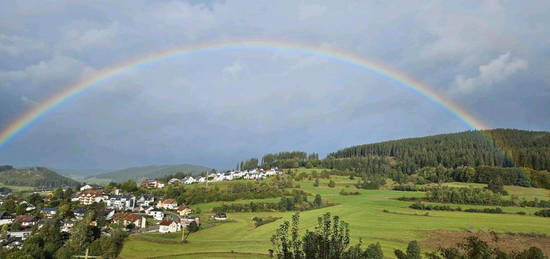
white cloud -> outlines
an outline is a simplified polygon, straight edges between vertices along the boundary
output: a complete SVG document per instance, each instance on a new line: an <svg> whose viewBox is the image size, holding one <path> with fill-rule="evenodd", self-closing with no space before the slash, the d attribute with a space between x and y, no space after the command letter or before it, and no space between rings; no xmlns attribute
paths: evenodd
<svg viewBox="0 0 550 259"><path fill-rule="evenodd" d="M470 93L484 87L490 86L503 81L508 78L521 71L527 69L528 65L528 61L519 58L513 59L510 58L510 54L509 52L498 57L487 64L478 67L479 74L473 77L467 77L463 75L458 75L455 80L456 90L462 93Z"/></svg>
<svg viewBox="0 0 550 259"><path fill-rule="evenodd" d="M237 78L246 68L246 66L238 62L235 62L230 65L223 68L222 72L224 76L224 77Z"/></svg>
<svg viewBox="0 0 550 259"><path fill-rule="evenodd" d="M50 83L63 82L68 82L86 74L93 73L95 70L91 67L78 60L71 57L63 56L55 56L51 59L41 61L35 64L30 65L20 70L0 71L0 79L3 81L20 81L27 80L33 83L33 85L42 85ZM19 85L18 83L13 85Z"/></svg>

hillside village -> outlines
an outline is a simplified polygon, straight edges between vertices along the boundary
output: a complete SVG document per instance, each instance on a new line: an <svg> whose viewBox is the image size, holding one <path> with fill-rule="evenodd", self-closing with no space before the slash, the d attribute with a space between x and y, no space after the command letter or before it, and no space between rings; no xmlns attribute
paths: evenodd
<svg viewBox="0 0 550 259"><path fill-rule="evenodd" d="M127 233L168 233L181 231L190 225L201 226L201 220L187 204L178 204L177 200L157 196L150 194L139 194L124 192L119 188L109 189L94 185L87 184L74 189L59 189L48 192L34 193L26 198L17 198L11 193L1 193L0 198L0 206L11 209L0 211L0 226L2 230L0 238L0 245L6 248L21 248L25 240L46 224L58 223L60 231L66 236L70 236L75 226L87 217L93 218L89 224L101 231L101 235L109 236L115 227L122 227ZM210 173L204 176L189 176L182 178L172 178L166 183L160 180L144 179L139 186L146 189L161 189L170 186L198 184L204 183L239 180L257 180L281 174L283 172L276 169L257 169L248 171L234 171ZM217 213L211 216L211 220L224 221L228 216L224 213Z"/></svg>
<svg viewBox="0 0 550 259"><path fill-rule="evenodd" d="M166 183L162 181L156 180L143 180L140 187L151 188L163 188L167 184L190 184L199 183L216 182L238 180L244 179L245 180L257 180L276 175L283 173L277 170L279 169L275 168L266 170L262 169L258 169L239 171L232 171L224 172L210 173L205 176L187 176L181 179L177 178L172 178Z"/></svg>

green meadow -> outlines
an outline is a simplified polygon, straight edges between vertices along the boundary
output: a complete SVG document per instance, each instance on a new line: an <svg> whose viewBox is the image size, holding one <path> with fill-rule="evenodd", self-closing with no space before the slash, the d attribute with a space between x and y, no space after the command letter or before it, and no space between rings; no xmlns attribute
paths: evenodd
<svg viewBox="0 0 550 259"><path fill-rule="evenodd" d="M321 179L319 187L314 187L312 179L296 182L302 190L314 195L321 194L324 200L338 205L299 213L302 230L315 227L317 217L327 212L339 216L350 225L352 244L362 240L363 244L380 242L386 257L393 257L393 249L404 249L410 240L427 240L429 230L483 231L550 234L550 219L533 216L537 208L503 207L505 214L495 214L437 211L429 211L427 216L424 211L419 211L407 208L412 202L395 200L400 197L421 197L425 194L421 192L403 192L388 190L358 190L353 185L358 180L350 180L346 177L331 176L336 183L336 188L328 188L328 179ZM121 258L268 258L268 249L272 248L270 241L271 236L282 222L289 219L294 212L258 212L254 213L228 213L230 222L213 225L190 235L188 243L183 244L179 243L182 234L151 234L133 235L128 238L120 255ZM506 189L509 193L523 197L550 199L550 190L507 186ZM202 209L201 220L205 221L211 214L210 209L223 203L221 202L198 204L191 207ZM251 219L255 216L263 217L272 216L284 217L274 222L256 228ZM343 196L339 194L341 189L360 192L360 195ZM486 206L448 204L453 207L473 208L492 207ZM278 201L278 199L262 199L262 201ZM461 183L450 183L450 185L468 185ZM234 202L249 202L252 200L242 200ZM521 211L528 215L517 215Z"/></svg>

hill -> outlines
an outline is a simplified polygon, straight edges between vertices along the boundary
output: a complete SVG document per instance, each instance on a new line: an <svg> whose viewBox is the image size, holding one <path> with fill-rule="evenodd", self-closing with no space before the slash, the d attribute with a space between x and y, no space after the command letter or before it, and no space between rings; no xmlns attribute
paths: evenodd
<svg viewBox="0 0 550 259"><path fill-rule="evenodd" d="M134 167L115 171L94 176L93 178L89 178L85 180L109 182L110 181L118 182L122 182L130 179L135 180L139 180L143 178L155 178L180 172L198 174L211 169L206 167L202 166L187 164L181 164L179 165L154 165L150 166Z"/></svg>
<svg viewBox="0 0 550 259"><path fill-rule="evenodd" d="M62 175L65 176L70 177L74 179L77 179L89 177L108 172L108 170L98 169L78 169L58 168L49 168L53 171L57 172Z"/></svg>
<svg viewBox="0 0 550 259"><path fill-rule="evenodd" d="M65 177L49 169L44 167L34 167L18 169L11 167L7 167L0 171L0 183L4 185L19 186L29 186L43 188L52 188L70 186L75 186L80 183L76 181L67 177Z"/></svg>
<svg viewBox="0 0 550 259"><path fill-rule="evenodd" d="M464 165L477 166L481 165L505 167L517 166L530 168L538 170L550 170L550 132L542 131L530 131L510 129L495 129L493 130L471 131L397 140L355 146L343 149L328 155L329 158L345 158L375 156L390 156L402 161L404 165L413 168L442 165L450 168Z"/></svg>

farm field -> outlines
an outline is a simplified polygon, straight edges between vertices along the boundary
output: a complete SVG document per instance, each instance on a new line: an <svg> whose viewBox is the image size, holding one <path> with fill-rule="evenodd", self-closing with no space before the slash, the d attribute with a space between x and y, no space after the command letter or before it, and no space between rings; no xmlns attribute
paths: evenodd
<svg viewBox="0 0 550 259"><path fill-rule="evenodd" d="M532 215L538 208L502 207L505 214L493 214L443 211L429 211L426 217L425 212L407 208L412 202L395 200L400 197L421 197L425 194L421 192L404 192L388 190L358 190L353 185L358 179L351 180L346 177L331 176L337 187L329 188L327 179L321 179L319 187L314 187L312 179L296 182L303 191L313 194L321 194L324 200L339 205L301 212L300 217L302 230L313 228L317 221L317 217L327 212L338 216L349 223L353 245L361 239L364 244L380 242L385 256L393 258L393 249L404 249L408 241L415 240L421 241L429 239L429 233L434 230L484 232L511 233L533 233L550 235L550 219ZM190 235L188 243L180 244L181 233L131 235L125 243L119 258L268 258L268 251L271 247L270 237L284 220L288 220L294 212L256 212L252 213L228 213L229 222L224 223L204 229ZM548 190L510 186L506 186L506 190L511 194L529 198L548 199L550 194ZM256 228L251 219L256 216L263 217L271 216L284 217L274 222ZM192 205L194 209L201 208L201 219L205 220L210 215L209 211L224 202ZM359 191L360 195L343 196L338 193L343 189L350 191ZM447 204L453 207L471 208L496 207L486 206ZM476 184L448 183L453 186L482 185ZM278 198L260 200L271 202L278 201ZM234 202L249 202L252 200L242 200ZM521 211L528 215L514 214Z"/></svg>

